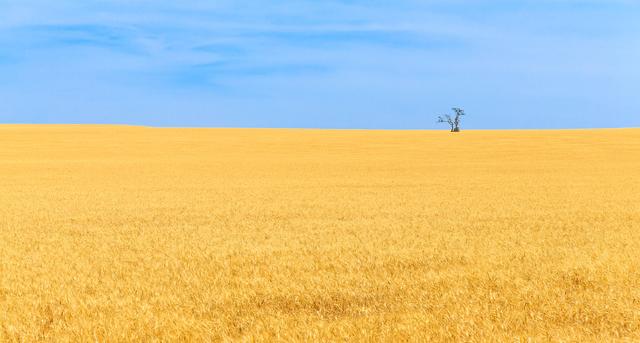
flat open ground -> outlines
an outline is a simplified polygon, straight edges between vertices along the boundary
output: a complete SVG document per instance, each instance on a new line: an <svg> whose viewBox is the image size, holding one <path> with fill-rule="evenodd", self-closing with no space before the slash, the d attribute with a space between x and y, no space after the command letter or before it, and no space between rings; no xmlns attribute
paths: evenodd
<svg viewBox="0 0 640 343"><path fill-rule="evenodd" d="M551 131L468 131L458 134L428 131L357 131L249 129L169 129L117 126L36 126L0 125L0 340L46 341L138 341L254 339L259 340L401 340L512 341L523 340L607 341L640 340L640 129Z"/></svg>

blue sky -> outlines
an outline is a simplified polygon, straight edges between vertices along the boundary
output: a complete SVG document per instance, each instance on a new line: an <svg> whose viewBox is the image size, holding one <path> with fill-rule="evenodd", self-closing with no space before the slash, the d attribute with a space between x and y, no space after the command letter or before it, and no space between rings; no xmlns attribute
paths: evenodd
<svg viewBox="0 0 640 343"><path fill-rule="evenodd" d="M250 0L246 1L158 0L0 0L0 123L110 123L167 126L361 128L390 129L446 129L434 120L453 106L463 107L468 113L463 127L476 129L617 127L640 126L640 1L628 0L468 0L383 1L379 0Z"/></svg>

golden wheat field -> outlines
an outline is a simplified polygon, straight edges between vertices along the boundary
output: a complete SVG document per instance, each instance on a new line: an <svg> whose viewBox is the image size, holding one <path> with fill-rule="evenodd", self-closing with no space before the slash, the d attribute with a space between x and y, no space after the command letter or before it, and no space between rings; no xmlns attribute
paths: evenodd
<svg viewBox="0 0 640 343"><path fill-rule="evenodd" d="M0 127L0 341L44 341L408 341L640 341L640 129L540 131L468 131L457 134L437 131L361 131L260 129L177 129L113 126L52 126L4 125Z"/></svg>

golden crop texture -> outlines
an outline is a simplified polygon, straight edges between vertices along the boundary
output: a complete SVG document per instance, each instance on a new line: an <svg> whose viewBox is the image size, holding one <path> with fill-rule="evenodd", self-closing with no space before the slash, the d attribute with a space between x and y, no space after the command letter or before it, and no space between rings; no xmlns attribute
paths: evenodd
<svg viewBox="0 0 640 343"><path fill-rule="evenodd" d="M0 125L0 341L294 341L640 341L640 129L532 131L465 131L458 134L435 131L365 131L260 129L181 129L105 126L50 126Z"/></svg>

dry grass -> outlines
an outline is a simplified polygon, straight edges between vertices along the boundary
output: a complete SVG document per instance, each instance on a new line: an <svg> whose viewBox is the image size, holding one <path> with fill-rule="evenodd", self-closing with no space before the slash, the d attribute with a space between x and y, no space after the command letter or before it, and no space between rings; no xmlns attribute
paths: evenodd
<svg viewBox="0 0 640 343"><path fill-rule="evenodd" d="M640 341L640 130L432 132L368 131L168 129L98 126L0 126L0 341L215 341L224 340L501 341Z"/></svg>

